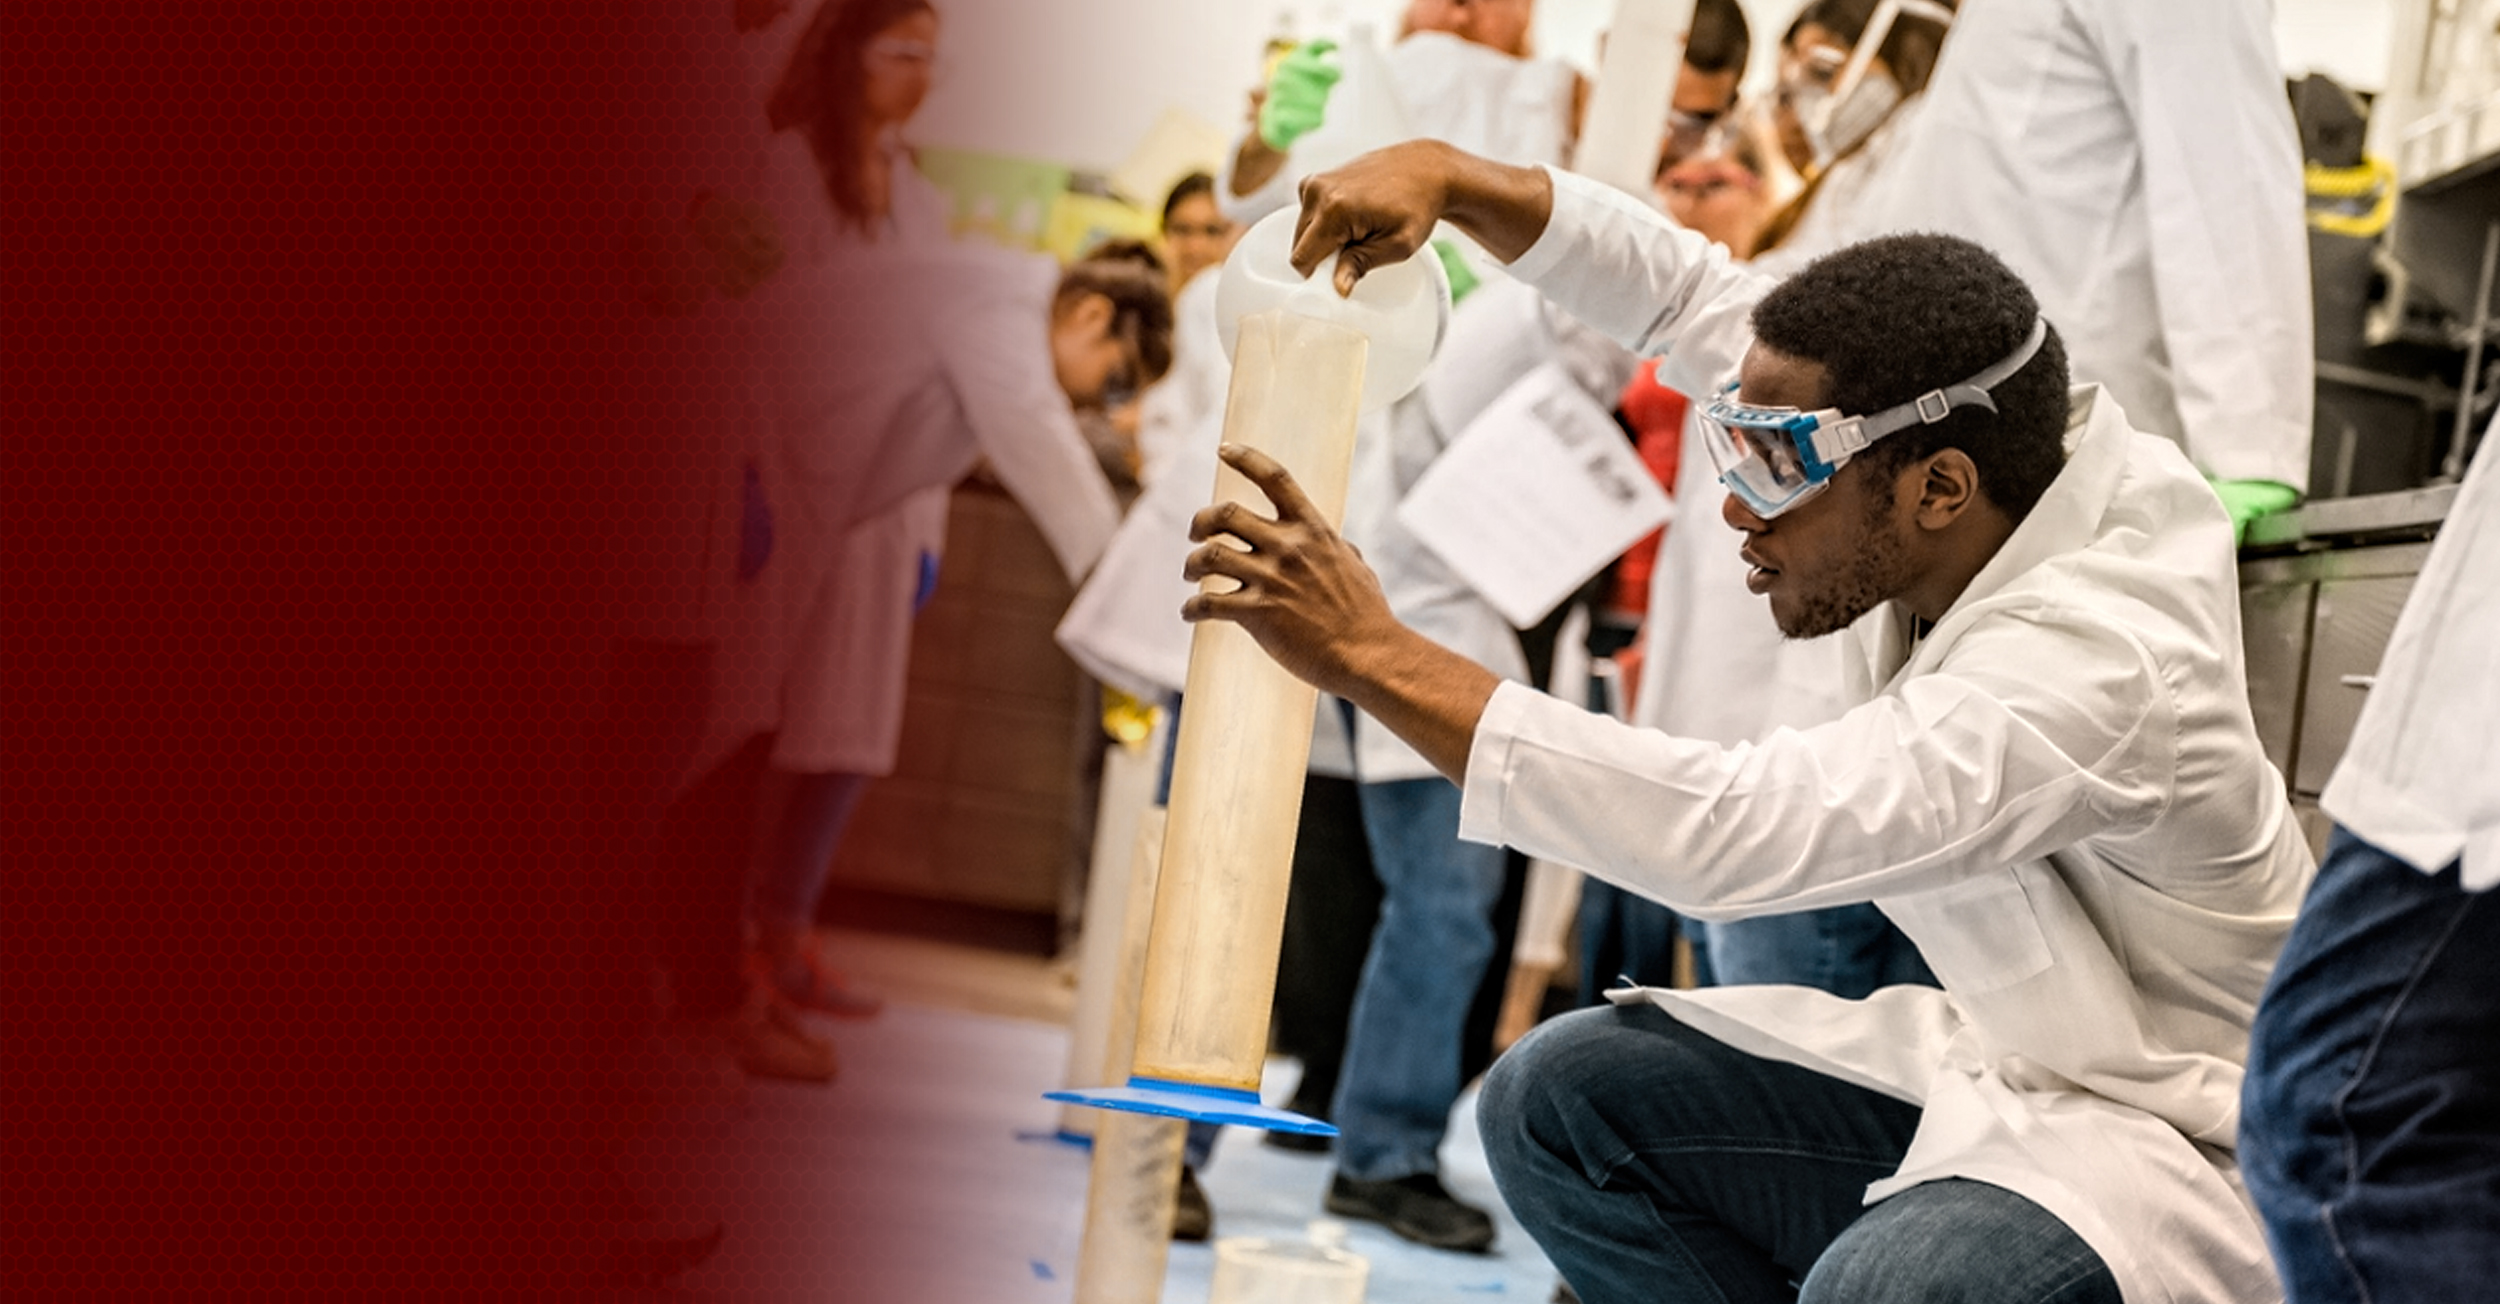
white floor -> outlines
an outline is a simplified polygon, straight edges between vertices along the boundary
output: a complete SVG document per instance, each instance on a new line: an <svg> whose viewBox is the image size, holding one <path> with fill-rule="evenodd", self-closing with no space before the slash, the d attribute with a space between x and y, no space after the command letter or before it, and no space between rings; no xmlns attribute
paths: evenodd
<svg viewBox="0 0 2500 1304"><path fill-rule="evenodd" d="M1068 1033L1056 1025L898 1004L871 1023L832 1025L845 1061L841 1080L830 1087L756 1086L741 1108L680 1132L654 1158L652 1185L670 1188L673 1198L719 1210L729 1231L719 1255L647 1299L726 1302L833 1301L884 1304L1071 1304L1089 1161L1084 1151L1048 1137L1058 1113L1040 1094L1059 1085ZM1472 1095L1461 1102L1443 1158L1445 1182L1462 1197L1494 1209L1502 1230L1494 1255L1455 1255L1408 1245L1377 1226L1354 1223L1347 1247L1372 1263L1368 1299L1376 1304L1497 1297L1543 1304L1556 1277L1535 1245L1499 1205L1474 1132ZM1298 1235L1320 1211L1330 1161L1260 1146L1255 1133L1231 1128L1203 1178L1216 1210L1218 1235ZM1163 1298L1169 1304L1207 1301L1213 1251L1205 1245L1175 1245ZM1271 1065L1267 1093L1275 1100L1291 1087L1290 1061Z"/></svg>

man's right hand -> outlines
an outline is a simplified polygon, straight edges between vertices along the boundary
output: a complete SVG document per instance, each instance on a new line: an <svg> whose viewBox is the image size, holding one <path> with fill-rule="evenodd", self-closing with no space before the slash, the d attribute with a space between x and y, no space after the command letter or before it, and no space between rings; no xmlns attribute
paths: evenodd
<svg viewBox="0 0 2500 1304"><path fill-rule="evenodd" d="M1342 296L1370 269L1402 262L1424 248L1440 220L1448 219L1477 240L1489 253L1507 264L1525 253L1543 231L1552 209L1552 182L1544 170L1497 164L1434 141L1418 140L1387 147L1359 157L1340 168L1304 180L1291 262L1306 277L1331 255L1338 255L1334 283Z"/></svg>

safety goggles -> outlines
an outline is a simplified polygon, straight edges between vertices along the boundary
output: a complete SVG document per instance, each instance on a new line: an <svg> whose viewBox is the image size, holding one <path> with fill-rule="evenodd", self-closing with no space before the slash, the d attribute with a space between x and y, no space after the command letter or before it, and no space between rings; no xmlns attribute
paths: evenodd
<svg viewBox="0 0 2500 1304"><path fill-rule="evenodd" d="M1933 424L1960 407L1997 408L1989 391L2026 365L2042 346L2048 328L2044 318L2036 318L2030 334L2011 355L1959 384L1929 391L1908 402L1865 416L1846 415L1834 408L1815 411L1743 403L1734 397L1739 385L1731 383L1700 413L1704 443L1723 486L1757 516L1769 520L1816 496L1850 458L1880 438L1915 425Z"/></svg>

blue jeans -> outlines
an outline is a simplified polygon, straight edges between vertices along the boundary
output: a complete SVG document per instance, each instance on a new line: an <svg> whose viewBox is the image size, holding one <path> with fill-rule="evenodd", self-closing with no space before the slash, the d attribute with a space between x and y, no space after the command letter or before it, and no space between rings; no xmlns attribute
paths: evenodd
<svg viewBox="0 0 2500 1304"><path fill-rule="evenodd" d="M1706 924L1686 919L1664 905L1592 877L1584 882L1576 920L1580 949L1579 1003L1584 1006L1599 1004L1605 992L1629 980L1633 985L1673 987L1674 945L1679 935L1689 938L1698 986L1714 985Z"/></svg>
<svg viewBox="0 0 2500 1304"><path fill-rule="evenodd" d="M1489 1074L1478 1109L1486 1152L1504 1200L1587 1304L1745 1304L1794 1301L1819 1304L2121 1304L2118 1284L2095 1252L2052 1214L2004 1189L1968 1180L1933 1181L1864 1208L1864 1189L1897 1169L1920 1119L1919 1107L1806 1069L1752 1056L1695 1031L1650 1004L1584 1010L1550 1021L1521 1041Z"/></svg>
<svg viewBox="0 0 2500 1304"><path fill-rule="evenodd" d="M1778 983L1808 986L1850 999L1861 999L1882 986L1911 983L1933 986L1938 984L1913 943L1872 904L1863 904L1706 924L1714 981L1719 985Z"/></svg>
<svg viewBox="0 0 2500 1304"><path fill-rule="evenodd" d="M1344 1066L1330 1113L1339 1130L1338 1172L1353 1179L1384 1180L1437 1171L1439 1147L1461 1088L1461 1041L1469 1010L1496 944L1491 914L1503 888L1504 854L1501 848L1458 841L1461 791L1441 778L1358 784L1365 836L1383 893L1380 918L1363 966L1349 1021Z"/></svg>
<svg viewBox="0 0 2500 1304"><path fill-rule="evenodd" d="M2462 890L2457 864L2428 876L2338 828L2260 1006L2244 1086L2239 1158L2293 1303L2487 1300L2500 1290L2500 899Z"/></svg>

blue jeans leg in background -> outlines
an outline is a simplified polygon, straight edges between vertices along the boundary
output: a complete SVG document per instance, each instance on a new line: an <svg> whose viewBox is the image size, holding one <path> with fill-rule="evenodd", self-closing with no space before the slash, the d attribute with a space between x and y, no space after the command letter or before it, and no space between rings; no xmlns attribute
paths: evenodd
<svg viewBox="0 0 2500 1304"><path fill-rule="evenodd" d="M1190 1121L1186 1129L1183 1162L1191 1169L1203 1169L1211 1160L1213 1148L1222 1130L1222 1125L1203 1121Z"/></svg>
<svg viewBox="0 0 2500 1304"><path fill-rule="evenodd" d="M2428 876L2338 828L2258 1011L2244 1086L2239 1156L2293 1304L2433 1302L2500 1298L2500 898L2463 891L2458 864Z"/></svg>
<svg viewBox="0 0 2500 1304"><path fill-rule="evenodd" d="M1712 974L1717 985L1776 983L1808 986L1850 999L1861 999L1882 986L1910 983L1934 986L1937 982L1913 943L1874 906L1864 904L1706 924Z"/></svg>
<svg viewBox="0 0 2500 1304"><path fill-rule="evenodd" d="M1489 1073L1478 1111L1486 1151L1505 1201L1587 1304L1656 1304L1660 1301L1838 1304L2119 1304L2116 1283L2094 1253L2059 1221L2020 1196L1972 1181L1932 1182L1866 1210L1864 1188L1896 1170L1919 1122L1919 1107L1795 1066L1748 1055L1687 1027L1653 1005L1637 1004L1576 1012L1549 1022L1524 1039Z"/></svg>
<svg viewBox="0 0 2500 1304"><path fill-rule="evenodd" d="M1460 1090L1461 1037L1471 1003L1496 944L1490 915L1503 887L1504 854L1501 848L1458 841L1461 790L1440 778L1360 784L1363 823L1383 893L1381 917L1362 971L1349 1024L1345 1061L1331 1115L1339 1128L1338 1173L1353 1179L1379 1181L1438 1171L1438 1150Z"/></svg>
<svg viewBox="0 0 2500 1304"><path fill-rule="evenodd" d="M1576 922L1580 946L1579 1005L1598 1005L1605 992L1622 985L1673 987L1675 944L1680 934L1691 941L1698 986L1711 986L1705 926L1682 917L1662 904L1592 877L1583 882Z"/></svg>

